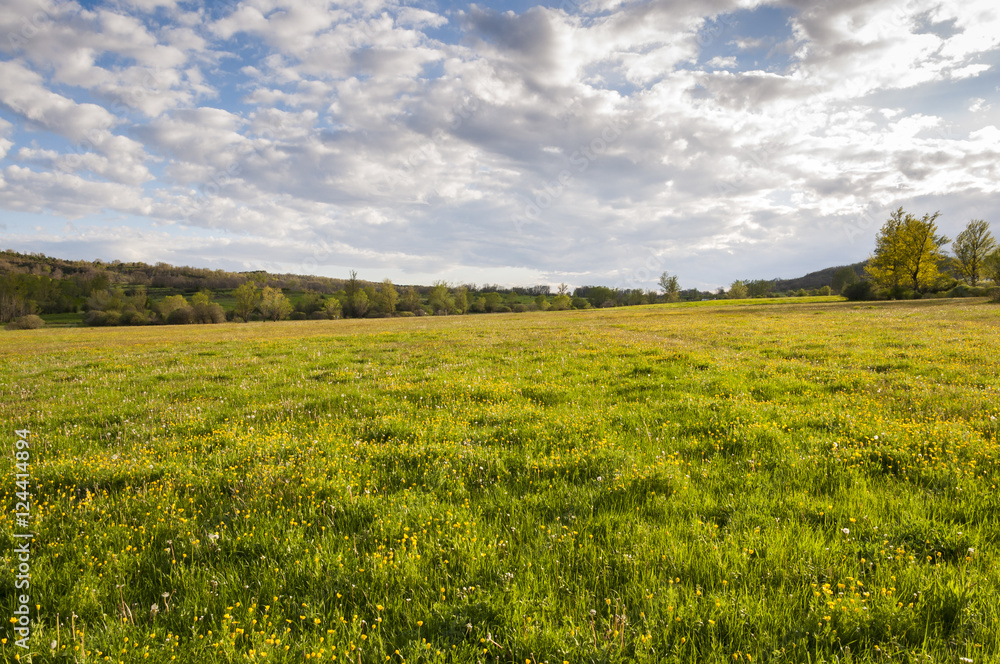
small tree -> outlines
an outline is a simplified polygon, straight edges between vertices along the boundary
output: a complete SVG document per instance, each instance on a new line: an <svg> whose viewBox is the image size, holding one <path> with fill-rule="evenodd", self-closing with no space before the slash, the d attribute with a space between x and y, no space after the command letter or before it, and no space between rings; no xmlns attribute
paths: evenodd
<svg viewBox="0 0 1000 664"><path fill-rule="evenodd" d="M951 240L937 234L936 220L940 213L926 214L920 219L908 214L901 207L892 213L878 235L875 253L869 260L866 269L876 283L886 288L897 289L905 285L916 291L925 289L934 284L939 274L938 264L944 257L942 249Z"/></svg>
<svg viewBox="0 0 1000 664"><path fill-rule="evenodd" d="M335 296L331 296L323 303L323 311L330 319L338 319L342 317L342 306L339 299Z"/></svg>
<svg viewBox="0 0 1000 664"><path fill-rule="evenodd" d="M233 295L235 299L234 315L245 322L248 321L251 315L257 307L261 299L261 293L257 289L254 281L247 281L233 291Z"/></svg>
<svg viewBox="0 0 1000 664"><path fill-rule="evenodd" d="M154 308L159 317L163 321L169 321L170 315L176 310L188 307L188 303L183 295L173 295L165 298L156 304Z"/></svg>
<svg viewBox="0 0 1000 664"><path fill-rule="evenodd" d="M434 285L428 297L428 302L435 314L442 313L447 314L452 312L455 307L455 303L446 283L442 281L438 281Z"/></svg>
<svg viewBox="0 0 1000 664"><path fill-rule="evenodd" d="M193 311L194 322L198 323L213 324L225 322L225 313L220 305L212 301L212 295L210 291L202 290L191 297L191 307Z"/></svg>
<svg viewBox="0 0 1000 664"><path fill-rule="evenodd" d="M742 299L747 297L748 291L746 284L742 280L737 280L732 283L727 294L729 299Z"/></svg>
<svg viewBox="0 0 1000 664"><path fill-rule="evenodd" d="M572 305L572 300L568 294L560 293L554 297L550 309L558 311L570 309Z"/></svg>
<svg viewBox="0 0 1000 664"><path fill-rule="evenodd" d="M677 275L669 275L666 271L661 274L658 284L663 292L664 297L667 302L676 302L679 298L680 289Z"/></svg>
<svg viewBox="0 0 1000 664"><path fill-rule="evenodd" d="M834 293L838 294L842 294L845 288L850 285L859 281L861 279L852 267L841 267L835 271L832 279L831 288Z"/></svg>
<svg viewBox="0 0 1000 664"><path fill-rule="evenodd" d="M398 307L400 310L407 311L415 311L420 305L420 294L414 286L408 286L403 292Z"/></svg>
<svg viewBox="0 0 1000 664"><path fill-rule="evenodd" d="M261 294L261 300L258 307L265 320L277 321L286 318L293 311L293 307L291 303L281 290L269 287L265 287Z"/></svg>
<svg viewBox="0 0 1000 664"><path fill-rule="evenodd" d="M954 251L957 261L959 271L964 279L973 287L977 286L982 274L986 258L997 249L997 244L989 229L989 224L983 220L974 219L968 223L965 229L957 237L954 243Z"/></svg>
<svg viewBox="0 0 1000 664"><path fill-rule="evenodd" d="M385 279L376 295L376 299L375 303L377 308L383 313L387 315L391 315L395 313L397 303L399 299L398 292L392 283L389 279Z"/></svg>
<svg viewBox="0 0 1000 664"><path fill-rule="evenodd" d="M469 302L468 289L465 285L455 288L453 295L454 305L456 313L463 314L467 312L469 308ZM545 297L540 295L539 297Z"/></svg>
<svg viewBox="0 0 1000 664"><path fill-rule="evenodd" d="M753 281L746 282L747 296L753 298L764 298L771 294L771 292L774 286L774 282L770 280L751 280Z"/></svg>

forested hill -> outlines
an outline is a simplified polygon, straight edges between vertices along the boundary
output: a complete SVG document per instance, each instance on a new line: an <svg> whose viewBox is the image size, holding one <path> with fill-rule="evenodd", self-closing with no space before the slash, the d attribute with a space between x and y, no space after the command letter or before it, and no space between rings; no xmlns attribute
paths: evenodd
<svg viewBox="0 0 1000 664"><path fill-rule="evenodd" d="M261 271L237 272L171 265L161 262L152 265L142 262L66 260L35 253L21 253L4 249L0 254L0 274L23 273L48 276L54 280L73 276L77 282L89 282L97 278L99 288L114 285L143 285L155 288L168 288L186 291L209 290L226 290L235 288L249 279L255 279L283 289L315 291L321 293L333 293L345 287L346 279L294 274L272 274ZM771 280L771 292L777 293L802 289L818 289L832 284L835 271L844 267L852 268L859 277L863 275L865 262L850 265L830 267L796 278ZM490 290L509 290L496 285L485 285Z"/></svg>
<svg viewBox="0 0 1000 664"><path fill-rule="evenodd" d="M775 279L773 289L778 292L785 291L792 291L800 289L816 289L832 285L835 272L845 267L852 268L859 278L863 277L866 261L850 264L852 265L831 267L809 273L801 277L790 279Z"/></svg>
<svg viewBox="0 0 1000 664"><path fill-rule="evenodd" d="M69 277L82 284L96 279L104 283L99 286L105 288L112 285L141 285L151 287L195 291L203 289L222 290L235 288L249 279L265 280L277 287L292 289L305 289L323 293L332 293L344 287L345 279L287 274L269 274L262 271L234 272L184 266L175 266L161 262L152 265L141 262L67 260L36 253L21 253L9 250L0 251L0 274L21 273L44 275L56 280Z"/></svg>

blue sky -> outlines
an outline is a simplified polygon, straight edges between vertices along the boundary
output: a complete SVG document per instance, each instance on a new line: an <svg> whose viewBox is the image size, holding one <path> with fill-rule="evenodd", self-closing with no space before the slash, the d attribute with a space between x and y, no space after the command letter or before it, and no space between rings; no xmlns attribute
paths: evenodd
<svg viewBox="0 0 1000 664"><path fill-rule="evenodd" d="M6 0L0 20L0 246L76 259L112 259L345 276L353 268L364 278L408 283L599 284L652 289L661 271L679 275L683 286L715 287L739 278L790 276L866 258L882 219L898 205L919 215L940 209L942 231L953 238L972 217L997 221L1000 184L1000 15L991 2L886 1L826 3L729 1L501 3L258 1L203 4L170 0L95 2Z"/></svg>

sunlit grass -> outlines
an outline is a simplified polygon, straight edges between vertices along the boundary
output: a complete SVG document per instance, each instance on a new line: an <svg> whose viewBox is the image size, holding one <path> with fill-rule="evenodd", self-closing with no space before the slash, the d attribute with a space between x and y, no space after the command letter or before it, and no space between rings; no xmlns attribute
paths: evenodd
<svg viewBox="0 0 1000 664"><path fill-rule="evenodd" d="M998 655L998 399L997 307L966 300L873 304L823 302L793 306L662 306L578 312L389 320L7 332L0 336L0 411L12 447L16 427L33 430L36 533L30 597L41 606L31 642L37 661L205 662L400 661L525 662L923 662L993 661ZM13 570L13 470L4 474L0 545L6 570ZM12 616L15 589L9 573L2 580L2 607ZM8 631L3 658L19 654Z"/></svg>

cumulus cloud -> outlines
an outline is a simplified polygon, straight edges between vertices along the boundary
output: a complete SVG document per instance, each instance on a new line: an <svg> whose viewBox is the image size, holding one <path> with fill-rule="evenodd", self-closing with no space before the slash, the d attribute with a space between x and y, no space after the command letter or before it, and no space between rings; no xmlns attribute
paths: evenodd
<svg viewBox="0 0 1000 664"><path fill-rule="evenodd" d="M890 1L761 5L755 2L569 2L520 10L472 5L461 10L373 1L337 4L308 0L250 0L211 13L167 0L132 0L103 6L11 0L0 27L23 37L4 44L8 58L0 62L0 206L66 217L133 215L158 225L165 261L265 262L336 274L354 266L403 280L436 274L514 280L618 283L648 289L666 268L700 286L863 259L875 227L855 222L861 212L901 204L955 209L955 225L970 211L989 219L989 196L997 191L998 122L992 115L1000 24L989 2ZM183 257L185 237L209 233L211 250ZM152 234L123 233L133 247ZM103 234L78 238L91 247Z"/></svg>

